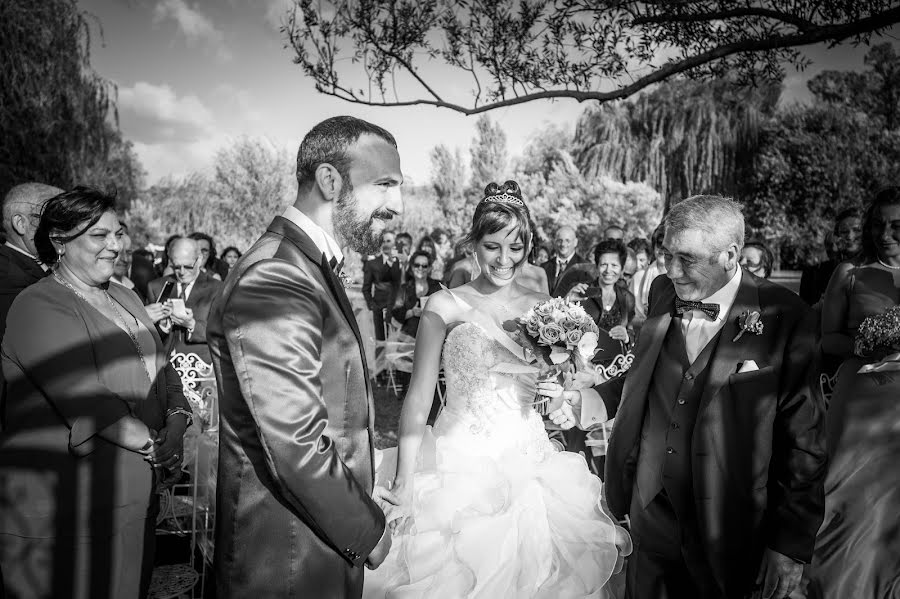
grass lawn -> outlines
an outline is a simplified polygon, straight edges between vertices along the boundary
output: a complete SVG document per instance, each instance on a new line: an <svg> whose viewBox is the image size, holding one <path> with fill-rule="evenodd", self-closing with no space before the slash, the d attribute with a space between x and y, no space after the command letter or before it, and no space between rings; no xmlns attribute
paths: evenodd
<svg viewBox="0 0 900 599"><path fill-rule="evenodd" d="M375 406L375 444L377 449L383 449L396 446L398 442L397 433L402 402L394 393L390 387L376 386L374 402ZM400 396L402 399L403 391Z"/></svg>

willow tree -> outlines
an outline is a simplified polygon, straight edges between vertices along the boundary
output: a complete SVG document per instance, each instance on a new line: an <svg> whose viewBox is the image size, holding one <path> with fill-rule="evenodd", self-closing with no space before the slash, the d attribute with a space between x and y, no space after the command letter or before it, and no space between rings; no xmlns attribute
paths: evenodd
<svg viewBox="0 0 900 599"><path fill-rule="evenodd" d="M664 196L666 208L680 199L699 193L722 193L740 197L744 193L761 126L774 110L780 93L778 86L741 87L728 80L705 83L681 80L664 83L652 92L630 101L599 105L585 111L578 121L574 143L574 156L580 171L587 177L609 176L622 181L641 181L658 190Z"/></svg>
<svg viewBox="0 0 900 599"><path fill-rule="evenodd" d="M126 206L141 185L143 172L131 147L120 135L116 118L115 87L95 72L90 65L91 25L74 0L3 0L0 4L0 195L12 186L23 181L38 181L65 188L80 183L103 187L114 186L121 189L120 199Z"/></svg>

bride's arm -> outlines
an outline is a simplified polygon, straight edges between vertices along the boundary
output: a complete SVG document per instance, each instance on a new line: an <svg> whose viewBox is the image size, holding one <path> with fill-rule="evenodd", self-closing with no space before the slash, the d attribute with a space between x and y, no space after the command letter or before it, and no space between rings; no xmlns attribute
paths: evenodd
<svg viewBox="0 0 900 599"><path fill-rule="evenodd" d="M408 499L404 494L409 492L409 484L414 470L426 423L432 404L439 373L441 353L446 334L446 326L445 317L452 301L445 292L437 292L427 301L422 314L417 332L411 381L403 405L400 418L398 461L393 487L403 503Z"/></svg>

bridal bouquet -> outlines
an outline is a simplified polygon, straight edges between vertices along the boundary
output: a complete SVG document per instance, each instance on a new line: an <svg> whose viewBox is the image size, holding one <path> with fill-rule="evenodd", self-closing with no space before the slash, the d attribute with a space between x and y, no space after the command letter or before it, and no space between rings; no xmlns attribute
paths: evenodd
<svg viewBox="0 0 900 599"><path fill-rule="evenodd" d="M517 335L521 343L536 359L540 365L540 374L542 378L563 376L566 383L571 384L573 375L578 372L592 369L590 362L596 352L599 332L598 327L579 303L561 298L553 298L539 303L530 309L517 320L518 330Z"/></svg>
<svg viewBox="0 0 900 599"><path fill-rule="evenodd" d="M880 357L900 350L900 306L895 306L880 314L871 315L864 319L858 329L855 340L854 349L857 356L864 357Z"/></svg>

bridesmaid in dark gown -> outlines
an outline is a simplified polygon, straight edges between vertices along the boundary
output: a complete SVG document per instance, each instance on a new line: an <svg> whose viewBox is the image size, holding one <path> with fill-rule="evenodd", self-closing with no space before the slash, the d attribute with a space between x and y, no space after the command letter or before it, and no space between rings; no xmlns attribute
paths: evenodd
<svg viewBox="0 0 900 599"><path fill-rule="evenodd" d="M877 362L883 355L868 358L854 355L854 340L857 329L866 317L882 313L900 302L900 188L894 187L880 193L867 211L863 227L863 252L857 260L840 264L831 279L824 298L822 347L826 354L843 358L828 412L829 449L832 459L826 484L826 515L818 536L816 552L809 572L810 596L831 599L884 599L900 597L900 431L900 370L869 373L857 372L867 363Z"/></svg>

